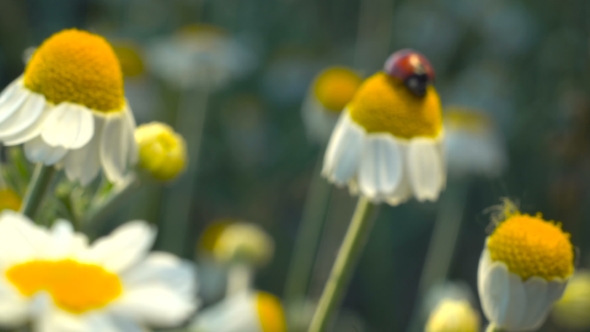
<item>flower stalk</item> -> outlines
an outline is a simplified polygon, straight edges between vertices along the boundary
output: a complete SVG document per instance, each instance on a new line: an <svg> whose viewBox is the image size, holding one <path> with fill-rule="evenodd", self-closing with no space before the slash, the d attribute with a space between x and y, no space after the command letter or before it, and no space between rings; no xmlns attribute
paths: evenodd
<svg viewBox="0 0 590 332"><path fill-rule="evenodd" d="M339 304L347 287L352 274L373 226L373 222L372 213L376 205L371 202L367 197L360 196L353 216L345 237L337 255L335 263L331 271L329 278L321 296L310 326L308 332L326 332L329 325L331 316Z"/></svg>
<svg viewBox="0 0 590 332"><path fill-rule="evenodd" d="M30 218L34 220L42 202L46 192L50 186L55 170L53 166L47 166L39 162L35 167L35 169L27 190L20 212Z"/></svg>

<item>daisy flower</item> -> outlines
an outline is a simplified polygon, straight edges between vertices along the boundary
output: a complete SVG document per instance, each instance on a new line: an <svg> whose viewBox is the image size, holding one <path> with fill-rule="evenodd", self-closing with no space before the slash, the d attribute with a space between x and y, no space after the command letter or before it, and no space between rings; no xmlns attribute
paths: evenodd
<svg viewBox="0 0 590 332"><path fill-rule="evenodd" d="M555 324L570 330L579 330L584 331L590 328L590 296L590 271L585 270L581 271L577 271L571 278L565 290L562 298L556 302L552 311L552 317Z"/></svg>
<svg viewBox="0 0 590 332"><path fill-rule="evenodd" d="M331 67L326 69L316 76L309 90L302 107L302 116L309 139L314 142L324 144L328 141L340 114L347 104L349 103L362 81L361 77L357 73L351 69L346 67Z"/></svg>
<svg viewBox="0 0 590 332"><path fill-rule="evenodd" d="M480 112L468 109L457 107L453 107L447 109L443 115L445 130L445 151L448 170L451 175L462 176L474 174L492 177L500 175L507 165L507 154L503 143L494 126L492 119L486 115Z"/></svg>
<svg viewBox="0 0 590 332"><path fill-rule="evenodd" d="M287 332L285 316L280 300L272 294L261 292L248 292L229 297L218 304L201 312L195 321L189 326L189 330L193 332Z"/></svg>
<svg viewBox="0 0 590 332"><path fill-rule="evenodd" d="M133 133L136 123L124 97L123 78L117 57L106 40L99 36L83 31L72 29L54 34L36 50L27 64L24 74L9 85L0 95L0 141L8 146L23 144L27 158L32 162L40 162L46 165L62 164L69 179L79 181L84 185L94 179L102 167L108 179L114 182L122 180L129 166L135 163L137 153Z"/></svg>
<svg viewBox="0 0 590 332"><path fill-rule="evenodd" d="M135 138L139 148L139 167L146 171L154 178L163 181L171 180L177 177L185 168L187 161L187 154L185 141L182 136L178 134L169 126L165 124L157 122L152 122L147 124L141 125L135 130Z"/></svg>
<svg viewBox="0 0 590 332"><path fill-rule="evenodd" d="M496 228L486 241L479 264L478 277L478 289L484 313L494 327L508 331L532 331L538 329L544 322L552 306L562 295L568 280L574 271L574 252L569 234L562 231L560 224L544 220L540 214L535 215L521 214L510 201L506 201L503 206L504 211Z"/></svg>
<svg viewBox="0 0 590 332"><path fill-rule="evenodd" d="M360 193L374 202L386 202L392 205L400 204L413 196L421 201L437 199L446 182L445 168L442 150L443 130L440 100L435 88L431 84L434 78L434 71L426 58L412 50L403 50L393 54L386 62L384 71L377 73L365 80L341 115L329 141L325 155L322 173L329 181L338 185L349 185L353 193Z"/></svg>
<svg viewBox="0 0 590 332"><path fill-rule="evenodd" d="M480 329L479 315L472 307L469 301L463 300L446 299L442 301L433 311L428 319L425 329L425 332L478 332Z"/></svg>
<svg viewBox="0 0 590 332"><path fill-rule="evenodd" d="M194 272L192 266L169 254L163 253L147 253L155 238L155 230L145 223L137 221L129 222L118 228L110 235L99 239L90 246L85 235L73 232L71 224L64 220L58 220L50 230L38 226L22 215L11 211L5 211L0 216L0 325L7 327L17 327L30 321L35 331L47 332L56 331L82 332L91 331L143 331L144 326L173 327L182 324L194 311L197 306L193 297L195 289Z"/></svg>

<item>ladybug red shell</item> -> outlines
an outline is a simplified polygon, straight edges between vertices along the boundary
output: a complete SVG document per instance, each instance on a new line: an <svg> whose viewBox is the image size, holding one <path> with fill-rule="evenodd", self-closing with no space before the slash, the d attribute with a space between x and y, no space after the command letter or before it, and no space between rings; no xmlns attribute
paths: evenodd
<svg viewBox="0 0 590 332"><path fill-rule="evenodd" d="M403 81L406 87L415 95L421 97L425 95L427 86L433 83L435 78L435 71L428 59L421 54L411 49L403 49L392 54L385 63L384 70L387 74Z"/></svg>

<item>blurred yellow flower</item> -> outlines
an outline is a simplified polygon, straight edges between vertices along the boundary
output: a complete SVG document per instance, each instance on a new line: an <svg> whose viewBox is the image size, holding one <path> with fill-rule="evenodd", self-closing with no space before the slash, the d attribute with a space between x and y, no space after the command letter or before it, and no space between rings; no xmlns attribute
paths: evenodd
<svg viewBox="0 0 590 332"><path fill-rule="evenodd" d="M575 273L570 280L561 299L555 303L552 313L553 321L559 326L573 330L586 330L590 328L590 271L586 270L582 270Z"/></svg>
<svg viewBox="0 0 590 332"><path fill-rule="evenodd" d="M165 124L157 122L152 122L138 127L135 132L135 139L139 148L139 167L145 170L155 178L159 180L166 181L176 178L185 168L187 163L187 153L184 139L169 126Z"/></svg>
<svg viewBox="0 0 590 332"><path fill-rule="evenodd" d="M129 222L118 228L111 235L101 238L90 246L85 235L74 232L70 223L59 219L50 230L38 226L21 214L5 210L0 216L0 262L2 272L0 302L3 312L0 316L0 324L4 327L18 327L32 320L33 331L91 331L100 326L100 330L117 331L142 330L147 325L158 327L174 327L186 320L197 308L193 297L196 289L193 264L183 262L174 256L163 253L147 254L155 238L155 229L143 222Z"/></svg>
<svg viewBox="0 0 590 332"><path fill-rule="evenodd" d="M54 34L36 50L27 64L24 75L18 78L0 94L0 141L8 146L23 144L27 158L31 161L51 165L61 162L69 179L80 181L84 186L95 178L101 167L110 181L122 181L129 165L135 164L137 150L132 136L136 123L124 97L123 78L117 57L108 42L100 36L71 28Z"/></svg>
<svg viewBox="0 0 590 332"><path fill-rule="evenodd" d="M214 306L202 311L196 319L189 326L189 331L196 332L286 332L287 328L284 311L280 301L276 296L265 292L248 292L229 297Z"/></svg>
<svg viewBox="0 0 590 332"><path fill-rule="evenodd" d="M504 218L499 223L493 233L488 237L479 263L478 280L478 287L485 315L496 327L510 331L533 330L538 328L544 321L554 302L560 298L568 280L574 271L574 254L569 234L562 231L559 223L543 220L540 214L533 216L521 213L507 200L504 204Z"/></svg>
<svg viewBox="0 0 590 332"><path fill-rule="evenodd" d="M15 191L5 188L7 189L0 189L0 211L9 210L15 211L19 211L22 203L22 199Z"/></svg>
<svg viewBox="0 0 590 332"><path fill-rule="evenodd" d="M136 77L140 76L144 73L145 69L143 58L141 51L139 47L133 43L129 42L117 42L119 43L114 43L113 48L121 65L122 74L126 77Z"/></svg>
<svg viewBox="0 0 590 332"><path fill-rule="evenodd" d="M324 144L327 142L340 114L353 97L358 88L362 82L362 78L352 69L345 67L336 66L327 68L318 74L314 80L302 107L302 114L304 122L309 138L313 141Z"/></svg>
<svg viewBox="0 0 590 332"><path fill-rule="evenodd" d="M480 329L480 325L479 316L468 301L464 300L454 300L448 299L440 302L430 315L425 328L425 332L478 332Z"/></svg>
<svg viewBox="0 0 590 332"><path fill-rule="evenodd" d="M353 193L360 193L375 202L386 202L394 206L404 202L414 196L420 201L435 201L446 184L446 175L442 152L443 129L440 100L431 80L425 82L423 95L418 95L407 87L404 81L385 72L378 72L364 81L342 113L332 134L326 150L322 174L332 182L338 185L348 185ZM399 52L395 52L389 59L394 59ZM417 62L422 61L423 57L417 57Z"/></svg>

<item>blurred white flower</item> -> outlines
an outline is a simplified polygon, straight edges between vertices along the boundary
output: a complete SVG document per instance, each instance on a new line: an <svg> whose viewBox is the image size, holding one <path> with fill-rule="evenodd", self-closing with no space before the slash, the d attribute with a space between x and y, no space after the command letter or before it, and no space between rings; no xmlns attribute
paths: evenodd
<svg viewBox="0 0 590 332"><path fill-rule="evenodd" d="M491 118L480 112L468 109L456 107L447 108L443 115L445 130L445 139L444 143L447 165L449 174L458 176L475 175L482 175L490 177L499 176L505 169L508 163L505 148L502 139L495 130L496 129Z"/></svg>
<svg viewBox="0 0 590 332"><path fill-rule="evenodd" d="M188 330L191 332L286 332L287 330L284 311L279 299L271 294L263 292L248 292L229 297L212 307L203 310L195 320L189 325Z"/></svg>
<svg viewBox="0 0 590 332"><path fill-rule="evenodd" d="M50 230L37 226L25 217L15 212L5 211L0 216L0 264L3 276L0 280L0 325L7 327L17 327L32 320L34 331L69 331L73 332L94 331L141 331L145 326L172 327L182 324L196 310L194 266L164 252L147 254L155 239L155 230L146 223L137 221L127 223L117 229L110 235L99 239L90 246L85 235L74 232L70 223L59 219Z"/></svg>
<svg viewBox="0 0 590 332"><path fill-rule="evenodd" d="M571 278L561 299L555 303L552 313L552 317L555 324L561 327L573 330L586 330L590 328L590 271L586 270L576 271L576 272Z"/></svg>
<svg viewBox="0 0 590 332"><path fill-rule="evenodd" d="M425 328L425 332L478 332L480 329L480 322L478 313L473 309L469 301L461 300L446 299L441 302L431 313Z"/></svg>
<svg viewBox="0 0 590 332"><path fill-rule="evenodd" d="M7 146L24 144L25 153L29 161L52 165L61 162L69 179L78 180L85 185L95 178L102 167L108 179L114 182L123 180L127 169L137 161L137 149L133 136L136 122L124 96L123 79L119 63L110 45L102 37L82 31L71 29L54 34L35 51L26 67L24 75L18 78L0 94L0 141Z"/></svg>
<svg viewBox="0 0 590 332"><path fill-rule="evenodd" d="M216 89L223 87L232 80L239 78L253 70L257 64L257 57L247 47L218 27L203 25L190 25L170 36L155 41L147 48L147 60L148 68L155 74L174 86L185 89L193 88Z"/></svg>
<svg viewBox="0 0 590 332"><path fill-rule="evenodd" d="M358 73L347 67L329 67L318 74L312 83L302 106L302 115L308 137L311 141L325 145L329 139L340 114L352 98L360 85L362 80Z"/></svg>

